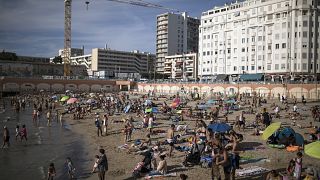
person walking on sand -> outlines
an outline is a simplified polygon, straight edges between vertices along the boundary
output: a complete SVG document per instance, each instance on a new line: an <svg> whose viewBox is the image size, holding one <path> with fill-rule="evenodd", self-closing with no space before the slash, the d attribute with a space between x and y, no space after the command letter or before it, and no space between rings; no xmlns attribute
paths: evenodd
<svg viewBox="0 0 320 180"><path fill-rule="evenodd" d="M105 150L104 149L100 149L99 152L100 152L100 156L98 162L97 161L98 167L98 174L99 180L105 180L105 174L107 170L108 172L108 162L107 158L105 154Z"/></svg>
<svg viewBox="0 0 320 180"><path fill-rule="evenodd" d="M60 113L59 116L59 121L62 128L63 125L63 113Z"/></svg>
<svg viewBox="0 0 320 180"><path fill-rule="evenodd" d="M94 173L98 167L99 157L99 155L95 155L95 162L92 169L91 173Z"/></svg>
<svg viewBox="0 0 320 180"><path fill-rule="evenodd" d="M6 144L9 149L10 144L10 133L7 127L5 126L4 125L3 138L3 144L2 148L6 147L5 146Z"/></svg>
<svg viewBox="0 0 320 180"><path fill-rule="evenodd" d="M55 171L54 163L50 163L48 170L48 176L47 180L53 180L53 178L56 174L56 169Z"/></svg>
<svg viewBox="0 0 320 180"><path fill-rule="evenodd" d="M75 179L75 168L72 162L70 157L68 157L66 158L67 168L68 176L70 180Z"/></svg>
<svg viewBox="0 0 320 180"><path fill-rule="evenodd" d="M21 131L20 130L21 138L20 140L22 141L24 138L27 142L27 132L26 125L23 125Z"/></svg>

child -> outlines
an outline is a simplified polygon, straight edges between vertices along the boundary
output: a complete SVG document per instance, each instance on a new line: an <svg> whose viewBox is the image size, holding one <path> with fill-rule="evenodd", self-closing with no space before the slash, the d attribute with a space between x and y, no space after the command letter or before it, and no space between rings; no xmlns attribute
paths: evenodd
<svg viewBox="0 0 320 180"><path fill-rule="evenodd" d="M48 170L48 178L46 179L51 180L53 180L53 178L56 174L55 167L54 168L54 163L50 163Z"/></svg>
<svg viewBox="0 0 320 180"><path fill-rule="evenodd" d="M17 142L17 137L22 135L20 133L20 128L18 124L16 127L16 134L15 138L16 136L16 140Z"/></svg>
<svg viewBox="0 0 320 180"><path fill-rule="evenodd" d="M94 164L93 167L91 174L92 172L93 174L98 166L99 157L100 156L96 155L95 156L96 159Z"/></svg>

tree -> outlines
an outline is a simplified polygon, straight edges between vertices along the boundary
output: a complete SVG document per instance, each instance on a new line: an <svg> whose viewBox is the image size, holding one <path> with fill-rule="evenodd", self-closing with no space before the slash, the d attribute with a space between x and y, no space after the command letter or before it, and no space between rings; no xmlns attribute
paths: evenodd
<svg viewBox="0 0 320 180"><path fill-rule="evenodd" d="M55 56L53 60L51 61L55 64L62 64L62 57L60 56Z"/></svg>

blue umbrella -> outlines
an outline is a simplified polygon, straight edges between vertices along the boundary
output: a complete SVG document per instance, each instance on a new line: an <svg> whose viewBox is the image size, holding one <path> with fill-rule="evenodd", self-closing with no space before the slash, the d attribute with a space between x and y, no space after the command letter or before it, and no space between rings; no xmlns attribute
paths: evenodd
<svg viewBox="0 0 320 180"><path fill-rule="evenodd" d="M302 146L304 143L304 139L302 135L298 133L295 133L295 139L296 143L298 146Z"/></svg>
<svg viewBox="0 0 320 180"><path fill-rule="evenodd" d="M216 124L212 124L208 126L208 129L211 129L212 132L220 132L218 133L225 132L231 130L231 128L228 124L224 123L214 123Z"/></svg>
<svg viewBox="0 0 320 180"><path fill-rule="evenodd" d="M291 128L287 127L285 128L281 131L280 131L279 135L279 139L282 139L284 137L290 137L288 136L293 135L294 137L295 133L295 131Z"/></svg>

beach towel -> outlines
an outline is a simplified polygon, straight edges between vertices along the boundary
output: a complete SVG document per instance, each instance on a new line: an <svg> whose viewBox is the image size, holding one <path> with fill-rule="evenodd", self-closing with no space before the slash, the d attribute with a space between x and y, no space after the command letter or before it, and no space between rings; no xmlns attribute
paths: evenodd
<svg viewBox="0 0 320 180"><path fill-rule="evenodd" d="M175 173L170 173L163 175L158 175L148 176L144 178L148 180L149 179L166 179L166 177L176 177L177 175L177 173L173 172Z"/></svg>
<svg viewBox="0 0 320 180"><path fill-rule="evenodd" d="M244 177L245 176L253 176L261 174L269 171L270 170L262 167L256 166L252 166L250 167L249 167L241 169L237 169L236 172L236 176Z"/></svg>

